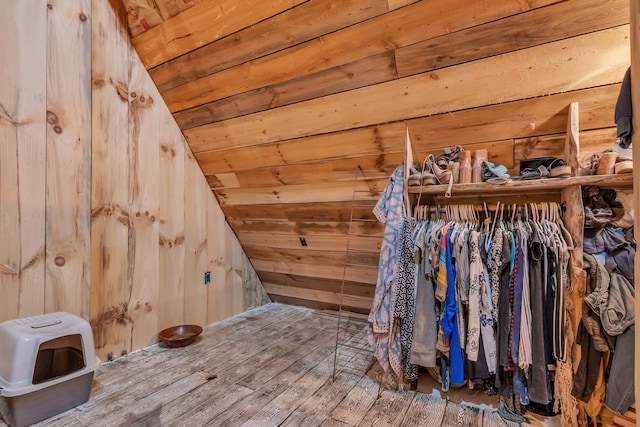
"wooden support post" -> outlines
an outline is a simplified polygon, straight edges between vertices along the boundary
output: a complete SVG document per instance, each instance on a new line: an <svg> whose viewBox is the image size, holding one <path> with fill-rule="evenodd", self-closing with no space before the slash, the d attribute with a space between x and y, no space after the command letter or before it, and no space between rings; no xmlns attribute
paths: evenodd
<svg viewBox="0 0 640 427"><path fill-rule="evenodd" d="M634 191L634 211L637 213L640 208L640 168L634 166L639 165L640 157L640 5L638 1L631 0L630 6L631 68L631 75L632 103L633 107L632 114L632 142L634 162L633 179ZM640 339L640 328L636 327L635 344L636 350L634 356L635 374L635 392L636 400L640 393L640 357L637 350ZM634 283L640 283L640 269L634 269ZM634 217L634 230L640 229L640 218L636 214ZM636 297L635 304L636 314L640 309L640 302ZM640 253L636 252L634 265L640 261Z"/></svg>
<svg viewBox="0 0 640 427"><path fill-rule="evenodd" d="M581 185L572 185L562 190L562 199L566 207L564 222L573 240L574 249L570 252L569 269L568 273L572 289L565 299L567 306L568 319L571 325L571 330L566 332L575 335L582 316L582 301L584 297L586 278L586 273L583 267L584 212ZM578 176L580 171L579 162L579 106L577 102L572 102L569 106L566 141L565 146L565 161L571 168L572 176ZM580 361L580 348L574 343L573 347L566 350L570 353L566 356L571 357L573 366L577 366ZM578 401L581 417L584 413L582 404Z"/></svg>

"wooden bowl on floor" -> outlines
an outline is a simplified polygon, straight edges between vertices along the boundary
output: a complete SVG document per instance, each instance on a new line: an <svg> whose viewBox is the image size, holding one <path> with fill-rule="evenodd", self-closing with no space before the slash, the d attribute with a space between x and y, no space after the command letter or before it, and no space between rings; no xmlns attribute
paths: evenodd
<svg viewBox="0 0 640 427"><path fill-rule="evenodd" d="M167 328L158 333L158 339L163 342L169 347L174 348L187 346L193 343L197 337L203 332L203 328L197 325L180 325Z"/></svg>

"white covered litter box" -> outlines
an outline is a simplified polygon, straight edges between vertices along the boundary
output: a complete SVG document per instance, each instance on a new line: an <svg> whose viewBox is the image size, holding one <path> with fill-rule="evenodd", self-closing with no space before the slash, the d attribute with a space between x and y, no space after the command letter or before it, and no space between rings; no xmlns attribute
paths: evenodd
<svg viewBox="0 0 640 427"><path fill-rule="evenodd" d="M12 427L22 427L42 420L86 402L89 397L94 372L101 362L95 355L93 337L89 323L80 317L64 312L6 321L0 325L0 412L5 421Z"/></svg>

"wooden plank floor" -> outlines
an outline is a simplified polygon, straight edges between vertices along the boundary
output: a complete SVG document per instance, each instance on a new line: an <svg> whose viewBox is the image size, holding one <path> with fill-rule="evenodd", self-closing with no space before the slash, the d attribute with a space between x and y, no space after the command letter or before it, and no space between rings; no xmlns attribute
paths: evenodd
<svg viewBox="0 0 640 427"><path fill-rule="evenodd" d="M414 391L388 391L380 388L373 375L365 372L371 359L371 354L350 354L351 369L340 373L336 381L332 380L337 317L305 308L273 303L249 311L206 327L197 342L188 347L172 349L156 345L100 366L96 372L89 402L37 424L40 427L77 426L304 426L433 426L450 425L452 419L458 426L508 426L492 410L452 403L437 396ZM366 343L366 322L356 322L352 342Z"/></svg>

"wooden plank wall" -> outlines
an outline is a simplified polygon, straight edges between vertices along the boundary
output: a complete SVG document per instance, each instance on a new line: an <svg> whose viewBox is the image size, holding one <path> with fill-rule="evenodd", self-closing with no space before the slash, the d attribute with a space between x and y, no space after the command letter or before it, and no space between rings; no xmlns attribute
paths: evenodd
<svg viewBox="0 0 640 427"><path fill-rule="evenodd" d="M582 159L610 147L615 139L613 111L623 74L629 65L629 0L501 0L497 1L435 0L324 0L290 1L272 0L237 2L232 14L218 15L213 11L223 0L206 0L131 40L189 144L232 227L271 296L279 301L326 307L338 304L355 168L361 166L372 190L381 190L394 169L403 160L405 128L409 128L416 162L449 146L462 145L469 150L488 148L489 159L517 173L521 158L545 155L563 156L568 106L572 102L579 102ZM352 307L367 312L376 277L365 267L351 275L346 284ZM357 208L356 217L372 219L371 209ZM202 27L207 22L223 19L234 25ZM375 262L376 246L370 245L371 253L365 263ZM365 232L380 235L382 228L376 224ZM304 237L309 245L302 247L298 237Z"/></svg>
<svg viewBox="0 0 640 427"><path fill-rule="evenodd" d="M105 360L109 352L117 356L153 344L159 329L181 323L207 324L267 302L268 298L217 203L189 147L128 39L125 10L120 2L101 0L27 0L3 2L0 29L3 46L0 53L0 128L0 321L63 310L79 315L92 323L97 355ZM212 284L205 286L203 282L204 271L212 271Z"/></svg>

